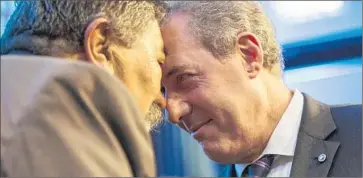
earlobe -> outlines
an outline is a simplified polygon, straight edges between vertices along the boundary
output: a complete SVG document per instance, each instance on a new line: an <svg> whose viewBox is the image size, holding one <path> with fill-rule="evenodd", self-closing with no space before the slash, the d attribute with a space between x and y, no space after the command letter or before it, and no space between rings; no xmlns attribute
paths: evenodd
<svg viewBox="0 0 363 178"><path fill-rule="evenodd" d="M263 64L263 54L261 46L259 41L255 35L251 33L247 32L243 32L239 34L238 35L236 41L236 46L240 55L241 55L246 72L247 72L249 77L252 78L256 77L259 72L262 68Z"/></svg>
<svg viewBox="0 0 363 178"><path fill-rule="evenodd" d="M107 62L107 54L104 53L105 51L106 46L105 45L107 41L106 33L107 33L108 20L105 18L101 17L93 20L89 23L85 32L84 41L84 48L86 56L86 61L100 65L101 65L106 62Z"/></svg>

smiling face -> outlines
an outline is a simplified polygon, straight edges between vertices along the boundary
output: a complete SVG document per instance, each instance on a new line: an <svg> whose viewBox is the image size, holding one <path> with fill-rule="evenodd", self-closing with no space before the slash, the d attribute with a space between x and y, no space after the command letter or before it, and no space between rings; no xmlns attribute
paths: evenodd
<svg viewBox="0 0 363 178"><path fill-rule="evenodd" d="M264 104L261 100L262 87L260 80L256 78L252 79L243 61L245 60L238 53L222 60L217 59L191 36L187 29L187 17L182 14L175 14L170 17L170 21L162 29L162 34L164 41L166 52L166 61L162 67L163 73L162 85L166 88L167 96L167 109L169 113L169 120L173 123L175 123L188 132L198 141L203 148L206 154L213 160L222 163L236 162L242 160L249 160L253 153L261 151L261 146L266 139L264 136L264 128L267 128L269 123L259 117L260 113L264 113Z"/></svg>

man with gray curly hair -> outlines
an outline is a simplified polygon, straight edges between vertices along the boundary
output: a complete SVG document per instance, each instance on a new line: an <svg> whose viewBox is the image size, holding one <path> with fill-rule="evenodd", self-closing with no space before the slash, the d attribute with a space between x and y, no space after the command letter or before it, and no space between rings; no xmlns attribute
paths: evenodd
<svg viewBox="0 0 363 178"><path fill-rule="evenodd" d="M237 176L262 177L292 177L362 176L362 105L330 106L315 100L307 95L296 90L291 90L285 86L282 78L283 64L280 47L276 40L272 25L258 2L250 1L174 1L169 3L170 7L167 23L162 28L162 34L165 46L166 61L162 67L163 73L162 83L166 90L168 119L192 135L199 143L208 157L217 162L225 165L220 172L220 176L231 177Z"/></svg>
<svg viewBox="0 0 363 178"><path fill-rule="evenodd" d="M161 72L160 64L164 62L163 42L161 37L160 26L165 13L165 4L156 1L76 0L42 0L38 1L20 1L16 3L16 8L7 25L1 40L1 145L2 175L12 176L49 177L96 177L101 176L114 177L132 177L155 176L155 164L151 141L147 130L161 120L161 109L165 104L160 88Z"/></svg>

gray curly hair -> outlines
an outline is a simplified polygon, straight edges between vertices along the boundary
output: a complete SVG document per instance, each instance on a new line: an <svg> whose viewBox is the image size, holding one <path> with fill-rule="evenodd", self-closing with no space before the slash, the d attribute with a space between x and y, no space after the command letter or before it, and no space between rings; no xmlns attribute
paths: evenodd
<svg viewBox="0 0 363 178"><path fill-rule="evenodd" d="M166 7L165 3L158 1L96 0L39 0L37 1L19 1L15 3L16 7L6 26L2 39L1 46L1 53L5 54L14 49L13 48L31 50L34 54L47 55L53 55L59 53L76 53L82 51L84 33L88 23L98 16L102 16L108 19L110 23L108 33L110 39L115 39L121 44L127 47L131 47L133 43L138 37L140 33L146 30L148 23L152 20L157 20L161 22L165 14Z"/></svg>

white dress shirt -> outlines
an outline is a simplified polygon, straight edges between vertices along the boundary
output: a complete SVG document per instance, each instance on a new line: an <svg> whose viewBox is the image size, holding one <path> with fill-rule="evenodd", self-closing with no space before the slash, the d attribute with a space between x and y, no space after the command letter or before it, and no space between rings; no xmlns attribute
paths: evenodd
<svg viewBox="0 0 363 178"><path fill-rule="evenodd" d="M267 145L262 153L257 160L261 158L264 155L268 154L272 154L276 155L276 156L271 167L271 169L267 177L289 177L292 165L294 153L296 145L299 128L302 115L303 107L303 95L297 90L295 90L294 94L287 108L275 129L272 134L269 140ZM249 164L235 164L235 167L237 175L240 176L245 168Z"/></svg>

